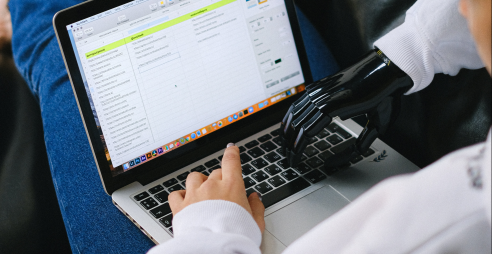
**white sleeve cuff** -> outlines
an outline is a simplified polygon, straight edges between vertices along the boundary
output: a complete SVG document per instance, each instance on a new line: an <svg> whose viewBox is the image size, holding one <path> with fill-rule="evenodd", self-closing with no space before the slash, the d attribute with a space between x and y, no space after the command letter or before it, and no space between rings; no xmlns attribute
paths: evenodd
<svg viewBox="0 0 492 254"><path fill-rule="evenodd" d="M435 73L443 72L439 69L439 65L435 66L431 50L426 43L425 38L422 38L422 33L419 32L416 24L413 24L413 20L407 19L403 24L375 42L374 45L378 48L395 64L413 80L414 86L405 94L410 94L421 90L428 86L432 82Z"/></svg>
<svg viewBox="0 0 492 254"><path fill-rule="evenodd" d="M251 215L242 207L235 203L221 200L212 200L208 201L204 201L190 205L178 213L173 220L173 229L175 237L179 237L188 233L196 231L198 229L202 231L206 230L212 233L230 233L244 236L250 239L258 246L260 246L262 238L261 232L257 224Z"/></svg>
<svg viewBox="0 0 492 254"><path fill-rule="evenodd" d="M458 74L462 68L473 69L483 68L484 64L480 59L473 39L468 29L466 20L458 13L458 6L459 0L419 0L408 10L404 23L381 38L374 43L387 57L403 71L410 76L415 85L406 93L409 94L422 90L432 82L434 74L441 73L454 76Z"/></svg>

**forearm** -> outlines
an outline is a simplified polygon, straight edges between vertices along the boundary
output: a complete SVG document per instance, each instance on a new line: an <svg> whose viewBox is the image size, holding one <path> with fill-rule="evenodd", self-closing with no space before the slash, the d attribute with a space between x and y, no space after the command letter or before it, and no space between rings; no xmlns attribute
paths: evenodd
<svg viewBox="0 0 492 254"><path fill-rule="evenodd" d="M479 57L472 37L467 27L466 20L459 14L458 7L459 0L418 0L408 11L404 23L374 43L374 45L380 49L402 70L412 78L414 86L407 94L416 92L425 88L432 82L435 73L442 73L455 76L461 68L476 69L485 67Z"/></svg>
<svg viewBox="0 0 492 254"><path fill-rule="evenodd" d="M173 221L174 239L159 245L149 251L150 254L163 253L250 253L260 253L259 245L261 244L261 233L256 223L249 213L243 208L235 203L219 200L212 200L194 204L187 207L176 215Z"/></svg>

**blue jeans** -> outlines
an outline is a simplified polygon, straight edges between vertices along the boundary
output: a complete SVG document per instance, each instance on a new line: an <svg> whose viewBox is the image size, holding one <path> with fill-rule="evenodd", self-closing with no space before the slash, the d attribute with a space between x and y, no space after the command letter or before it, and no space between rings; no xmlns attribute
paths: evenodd
<svg viewBox="0 0 492 254"><path fill-rule="evenodd" d="M103 190L101 183L76 103L52 25L53 15L58 11L79 3L79 0L11 0L9 4L13 25L13 49L16 65L40 104L44 130L44 135L52 177L71 247L74 253L142 253L153 247L153 243L143 234L112 204L111 199ZM338 67L326 46L317 32L302 13L298 12L308 55L314 79L319 79L336 72Z"/></svg>

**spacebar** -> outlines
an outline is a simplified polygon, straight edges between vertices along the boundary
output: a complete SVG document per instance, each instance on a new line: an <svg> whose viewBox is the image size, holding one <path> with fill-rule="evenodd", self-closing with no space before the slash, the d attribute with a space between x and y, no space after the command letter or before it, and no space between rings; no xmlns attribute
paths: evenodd
<svg viewBox="0 0 492 254"><path fill-rule="evenodd" d="M264 195L262 195L262 201L265 207L266 208L292 195L310 186L310 183L303 179L303 178L299 178L282 186Z"/></svg>

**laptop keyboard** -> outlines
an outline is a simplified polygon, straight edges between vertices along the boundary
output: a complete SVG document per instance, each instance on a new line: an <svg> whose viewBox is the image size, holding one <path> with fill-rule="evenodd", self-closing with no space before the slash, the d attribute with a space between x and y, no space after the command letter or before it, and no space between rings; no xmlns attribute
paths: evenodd
<svg viewBox="0 0 492 254"><path fill-rule="evenodd" d="M323 165L325 160L355 143L356 138L337 124L332 123L315 137L311 138L310 144L305 151L300 164L294 168L289 167L286 160L281 151L278 138L279 130L273 131L239 147L244 181L248 197L253 192L262 193L262 202L266 208L326 178L326 174L318 169ZM148 189L133 196L134 200L156 220L172 234L172 215L168 200L169 193L178 190L183 190L186 185L186 177L192 172L200 172L208 176L212 171L221 167L220 162L223 156L219 156L189 170L158 185L152 186ZM343 167L332 169L331 173L345 169L351 165L359 162L375 153L374 149L369 149L363 156L359 156Z"/></svg>

